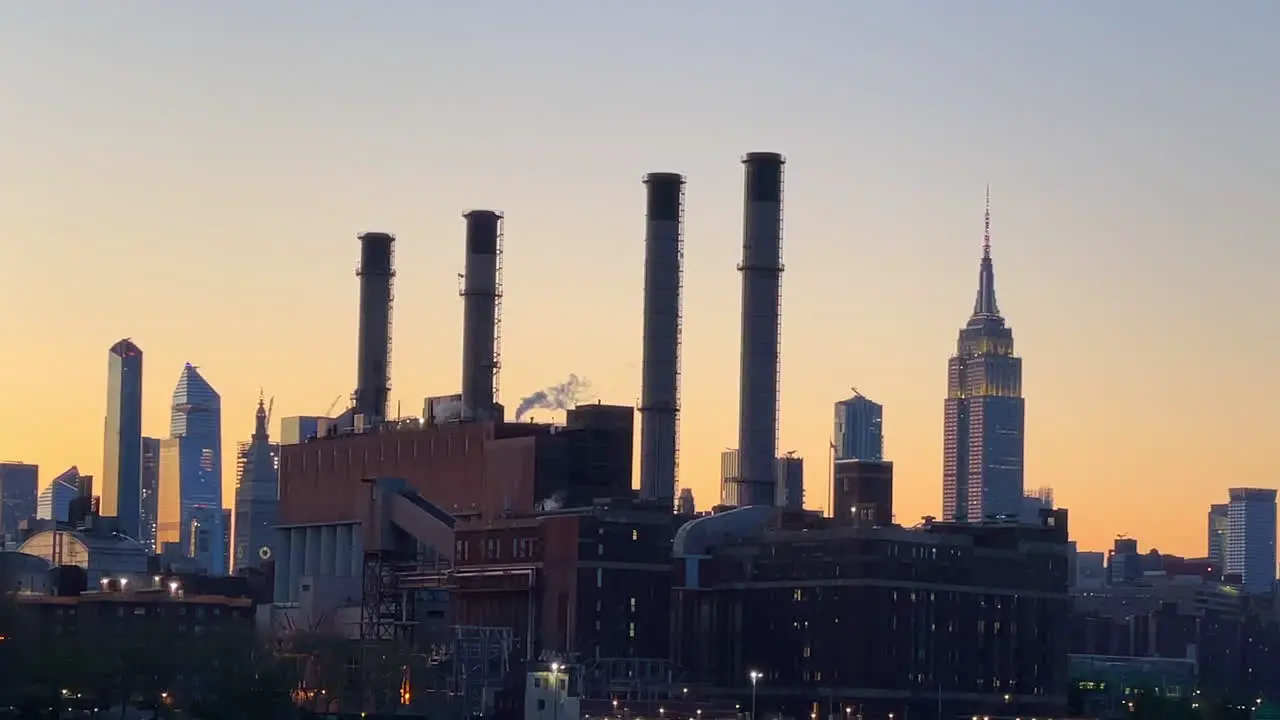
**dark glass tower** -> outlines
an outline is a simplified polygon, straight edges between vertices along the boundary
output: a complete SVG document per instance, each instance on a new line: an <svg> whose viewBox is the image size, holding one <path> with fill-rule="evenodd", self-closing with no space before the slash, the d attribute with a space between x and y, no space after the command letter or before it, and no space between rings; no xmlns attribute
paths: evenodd
<svg viewBox="0 0 1280 720"><path fill-rule="evenodd" d="M945 403L944 441L943 518L949 521L980 521L994 515L1018 516L1022 507L1025 409L1021 385L1021 359L1015 356L1012 329L1007 326L997 307L990 243L990 205L988 193L983 249L977 295L972 315L959 333L957 348L948 365L948 394Z"/></svg>
<svg viewBox="0 0 1280 720"><path fill-rule="evenodd" d="M139 539L141 530L142 430L141 426L143 353L130 339L123 339L109 349L108 395L105 428L104 458L101 491L101 515L117 518L119 531L130 538Z"/></svg>

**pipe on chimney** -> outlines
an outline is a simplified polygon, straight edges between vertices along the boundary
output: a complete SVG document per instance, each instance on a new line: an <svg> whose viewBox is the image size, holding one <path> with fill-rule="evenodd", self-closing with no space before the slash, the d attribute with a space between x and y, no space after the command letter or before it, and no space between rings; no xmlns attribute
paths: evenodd
<svg viewBox="0 0 1280 720"><path fill-rule="evenodd" d="M365 425L372 425L386 419L389 391L391 346L392 300L392 286L394 274L394 235L380 232L366 232L358 236L361 243L361 258L357 273L360 280L357 386L354 399L354 413L363 417Z"/></svg>
<svg viewBox="0 0 1280 720"><path fill-rule="evenodd" d="M647 192L642 367L640 497L673 507L676 494L678 452L678 403L680 368L684 193L685 177L675 173L651 173L644 177Z"/></svg>
<svg viewBox="0 0 1280 720"><path fill-rule="evenodd" d="M782 211L784 158L780 153L754 152L745 156L743 257L738 268L742 275L741 349L739 431L740 475L735 497L726 499L731 503L742 506L775 504L779 402L780 346L780 284L782 271Z"/></svg>
<svg viewBox="0 0 1280 720"><path fill-rule="evenodd" d="M473 210L463 214L466 224L466 246L465 269L461 294L464 299L464 312L462 362L462 419L470 421L498 421L495 403L496 390L498 301L500 294L498 283L503 217L500 212L489 210Z"/></svg>

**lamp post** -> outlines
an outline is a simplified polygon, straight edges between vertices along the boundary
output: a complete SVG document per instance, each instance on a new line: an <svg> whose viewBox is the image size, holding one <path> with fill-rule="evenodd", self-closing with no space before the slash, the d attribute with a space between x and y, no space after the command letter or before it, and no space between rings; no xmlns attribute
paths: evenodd
<svg viewBox="0 0 1280 720"><path fill-rule="evenodd" d="M553 720L558 719L558 710L560 702L560 688L558 680L558 675L560 668L560 663L554 662L550 664L551 674L551 678L554 692L553 701Z"/></svg>
<svg viewBox="0 0 1280 720"><path fill-rule="evenodd" d="M751 682L752 688L751 720L756 720L757 702L757 685L759 680L762 676L761 672L757 670L751 670L749 673L749 678Z"/></svg>

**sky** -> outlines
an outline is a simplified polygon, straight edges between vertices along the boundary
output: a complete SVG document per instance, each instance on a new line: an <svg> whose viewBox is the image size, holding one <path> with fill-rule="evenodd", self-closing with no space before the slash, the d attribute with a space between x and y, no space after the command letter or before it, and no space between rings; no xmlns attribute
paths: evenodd
<svg viewBox="0 0 1280 720"><path fill-rule="evenodd" d="M945 364L973 304L980 254L984 190L991 186L997 295L1025 363L1027 488L1052 486L1082 548L1105 548L1120 533L1167 552L1203 555L1207 505L1225 500L1228 486L1280 486L1273 441L1280 395L1279 260L1280 188L1280 4L1257 0L1217 5L1185 0L1029 2L626 0L381 0L29 2L0 1L0 322L9 348L0 364L0 459L38 462L43 484L70 465L101 474L108 347L129 336L144 350L144 433L165 436L171 393L185 362L195 363L223 397L226 503L232 499L234 442L250 436L259 389L274 398L275 416L320 413L355 386L358 231L383 230L397 234L392 401L405 415L421 413L422 397L459 389L464 209L495 208L507 213L500 396L506 404L576 372L604 402L635 403L639 395L644 173L670 170L688 175L680 480L705 508L716 502L720 451L736 444L743 153L786 153L780 449L806 456L808 505L825 505L833 403L857 389L885 405L886 455L895 462L897 521L940 514Z"/></svg>

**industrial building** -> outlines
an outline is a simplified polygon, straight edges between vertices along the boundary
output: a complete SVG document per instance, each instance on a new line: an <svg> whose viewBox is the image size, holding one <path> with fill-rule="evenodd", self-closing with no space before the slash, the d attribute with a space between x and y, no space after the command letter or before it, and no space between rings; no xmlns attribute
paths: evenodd
<svg viewBox="0 0 1280 720"><path fill-rule="evenodd" d="M1066 512L1045 512L1041 525L929 523L917 528L852 526L762 507L748 507L694 520L680 529L674 540L673 661L689 670L689 682L714 696L735 698L741 704L756 702L767 716L837 715L842 707L866 717L953 718L963 716L1058 716L1065 708L1069 599Z"/></svg>

